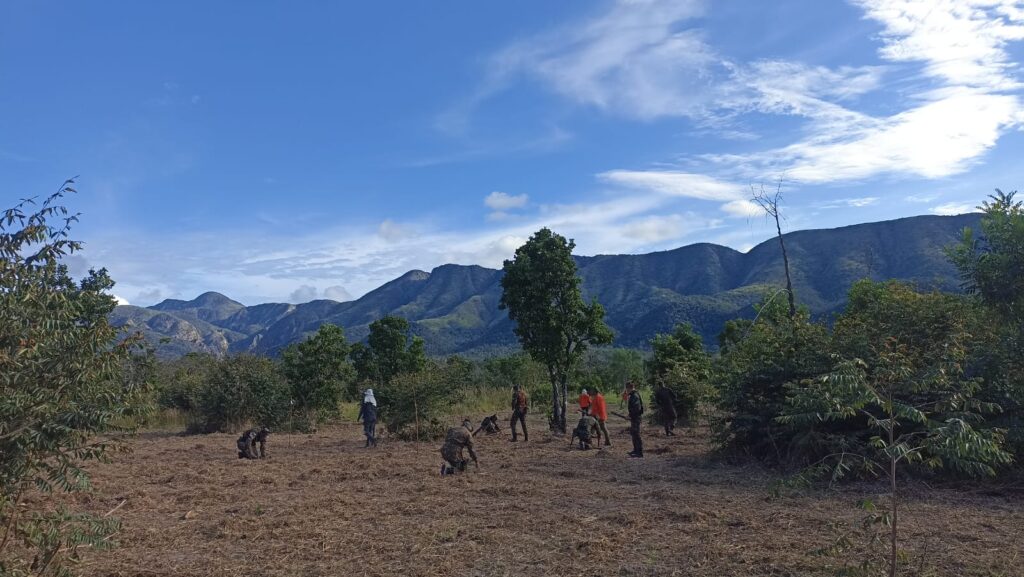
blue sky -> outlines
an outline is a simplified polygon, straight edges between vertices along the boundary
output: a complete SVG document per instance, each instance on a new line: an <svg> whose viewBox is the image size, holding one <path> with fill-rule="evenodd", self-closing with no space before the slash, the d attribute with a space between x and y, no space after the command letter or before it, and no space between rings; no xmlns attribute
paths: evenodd
<svg viewBox="0 0 1024 577"><path fill-rule="evenodd" d="M750 207L750 187L784 182L786 230L829 227L921 214L968 212L996 187L1012 191L1022 182L1024 10L1023 0L638 0L495 2L109 2L89 3L12 0L0 5L0 204L6 208L22 197L49 193L67 176L79 175L79 193L68 203L84 217L76 231L87 249L69 262L75 271L106 265L123 299L140 305L217 290L245 303L356 297L411 269L427 270L447 262L497 267L533 232L545 225L576 240L580 254L645 252L710 241L743 250L769 237L773 229Z"/></svg>

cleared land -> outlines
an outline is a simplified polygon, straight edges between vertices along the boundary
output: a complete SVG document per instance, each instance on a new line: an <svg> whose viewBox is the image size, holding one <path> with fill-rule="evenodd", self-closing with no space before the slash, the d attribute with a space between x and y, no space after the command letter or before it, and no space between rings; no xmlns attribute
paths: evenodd
<svg viewBox="0 0 1024 577"><path fill-rule="evenodd" d="M647 429L648 455L644 460L628 460L629 440L616 422L612 447L604 451L569 450L566 440L541 434L541 423L534 422L532 442L511 444L507 437L478 439L482 468L454 478L439 478L439 444L384 442L375 450L363 449L358 426L341 426L309 435L271 435L268 461L246 461L235 459L234 434L182 437L169 433L146 433L133 442L135 452L92 467L96 493L79 497L79 505L102 514L126 500L116 513L124 522L119 550L87 553L84 568L88 575L203 576L408 575L421 576L648 575L832 575L842 561L810 554L833 541L832 521L857 525L863 515L853 507L859 498L874 496L875 485L847 486L838 491L770 499L771 474L756 467L709 460L706 439L692 430L670 439ZM910 556L907 575L1024 576L1024 499L1021 494L929 489L917 483L908 489L907 509L901 521Z"/></svg>

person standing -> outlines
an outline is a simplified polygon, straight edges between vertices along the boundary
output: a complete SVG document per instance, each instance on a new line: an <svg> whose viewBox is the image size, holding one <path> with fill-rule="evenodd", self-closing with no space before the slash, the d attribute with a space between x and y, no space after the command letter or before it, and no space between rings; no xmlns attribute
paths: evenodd
<svg viewBox="0 0 1024 577"><path fill-rule="evenodd" d="M590 405L591 415L597 420L599 432L604 436L605 446L610 446L610 437L606 426L607 416L607 408L605 399L599 389L595 389L592 396Z"/></svg>
<svg viewBox="0 0 1024 577"><path fill-rule="evenodd" d="M586 415L590 414L591 397L587 389L583 388L578 401L580 409L581 414Z"/></svg>
<svg viewBox="0 0 1024 577"><path fill-rule="evenodd" d="M367 389L364 393L364 397L357 420L357 424L362 419L364 426L364 434L366 437L366 442L365 447L376 446L375 429L377 421L377 403L372 389Z"/></svg>
<svg viewBox="0 0 1024 577"><path fill-rule="evenodd" d="M512 434L511 442L517 442L517 422L521 424L524 442L528 440L528 434L525 420L528 410L528 400L526 392L520 385L516 384L513 388L512 403L512 415L510 423Z"/></svg>
<svg viewBox="0 0 1024 577"><path fill-rule="evenodd" d="M643 444L641 436L641 419L644 412L644 406L642 398L640 394L636 389L635 383L631 381L627 384L628 397L627 402L630 425L630 433L633 445L633 451L629 453L629 457L638 458L643 458Z"/></svg>
<svg viewBox="0 0 1024 577"><path fill-rule="evenodd" d="M658 381L654 397L658 410L659 416L663 424L666 436L675 436L674 429L678 416L676 408L677 396L673 391L662 383Z"/></svg>

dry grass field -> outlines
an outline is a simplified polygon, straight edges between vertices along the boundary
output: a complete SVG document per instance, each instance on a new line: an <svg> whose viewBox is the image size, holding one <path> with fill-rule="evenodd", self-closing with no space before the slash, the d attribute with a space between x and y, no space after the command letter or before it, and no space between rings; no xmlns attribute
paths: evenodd
<svg viewBox="0 0 1024 577"><path fill-rule="evenodd" d="M879 488L871 484L772 499L769 495L774 476L752 465L731 464L709 458L707 442L692 430L668 439L648 429L648 456L640 461L626 458L630 442L617 423L611 449L570 451L565 440L543 434L537 421L530 443L511 444L507 437L479 439L480 468L456 477L440 478L438 444L383 442L376 450L363 449L359 426L340 426L309 435L271 435L268 461L237 460L234 435L183 436L150 432L133 441L134 451L92 468L96 493L79 497L79 506L103 513L123 503L116 513L124 521L118 550L87 553L83 567L86 575L151 576L303 576L326 575L423 576L491 576L832 575L844 559L812 555L833 539L829 521L857 524L863 515L853 505ZM1020 494L928 488L918 483L909 487L903 529L910 555L904 575L961 576L1024 576L1024 499Z"/></svg>

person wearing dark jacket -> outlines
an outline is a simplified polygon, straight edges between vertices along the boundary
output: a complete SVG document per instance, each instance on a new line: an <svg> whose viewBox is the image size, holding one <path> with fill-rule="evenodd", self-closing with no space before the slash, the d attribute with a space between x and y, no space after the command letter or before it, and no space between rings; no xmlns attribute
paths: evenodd
<svg viewBox="0 0 1024 577"><path fill-rule="evenodd" d="M520 385L516 384L513 388L512 403L511 402L512 416L510 420L510 425L512 433L512 442L517 442L517 423L521 424L523 435L523 440L528 442L528 437L525 419L528 411L528 400L526 392Z"/></svg>
<svg viewBox="0 0 1024 577"><path fill-rule="evenodd" d="M250 429L244 432L237 442L238 454L238 458L253 459L261 459L266 458L266 443L271 429L266 427L262 427L258 429ZM257 452L256 447L258 443L259 451Z"/></svg>
<svg viewBox="0 0 1024 577"><path fill-rule="evenodd" d="M364 393L364 399L357 418L357 423L362 419L364 426L364 434L366 437L366 443L365 447L376 446L375 429L377 421L377 403L372 389L367 389Z"/></svg>
<svg viewBox="0 0 1024 577"><path fill-rule="evenodd" d="M677 412L675 407L677 399L676 394L670 388L666 387L663 383L659 382L656 387L654 398L658 408L659 416L664 427L666 436L675 436L674 430L675 424L678 417Z"/></svg>
<svg viewBox="0 0 1024 577"><path fill-rule="evenodd" d="M643 444L640 431L641 425L641 419L644 412L644 408L643 401L640 394L636 389L635 383L629 382L627 386L628 395L627 404L630 423L630 433L633 445L633 450L628 456L635 458L643 458Z"/></svg>

